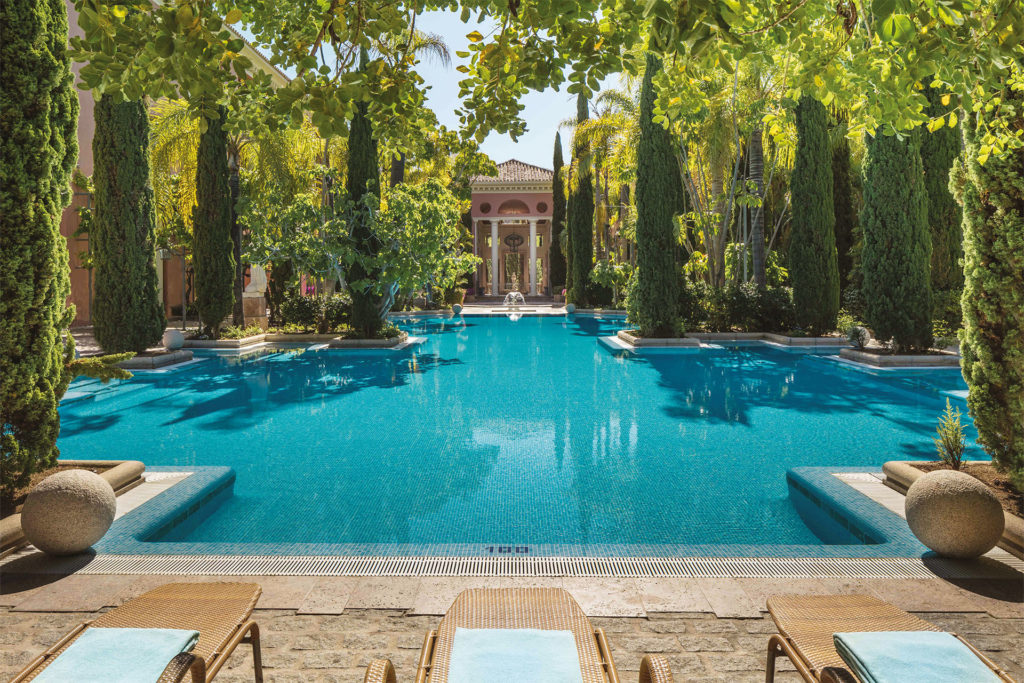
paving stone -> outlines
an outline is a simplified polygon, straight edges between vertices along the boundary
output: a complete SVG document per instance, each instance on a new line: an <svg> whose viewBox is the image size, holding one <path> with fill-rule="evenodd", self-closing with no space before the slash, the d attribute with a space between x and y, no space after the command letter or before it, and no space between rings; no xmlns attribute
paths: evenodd
<svg viewBox="0 0 1024 683"><path fill-rule="evenodd" d="M418 591L414 601L411 614L417 615L441 615L445 614L458 595L465 590L476 588L497 588L501 586L501 578L449 577L425 577L420 580Z"/></svg>
<svg viewBox="0 0 1024 683"><path fill-rule="evenodd" d="M318 580L304 598L298 609L299 614L342 614L350 598L357 583L358 579L351 577L326 577Z"/></svg>
<svg viewBox="0 0 1024 683"><path fill-rule="evenodd" d="M353 609L399 609L406 610L412 608L418 589L420 579L408 577L374 577L360 579L356 585L346 607Z"/></svg>
<svg viewBox="0 0 1024 683"><path fill-rule="evenodd" d="M118 596L130 581L128 577L116 575L71 575L62 578L32 594L13 608L17 611L48 612L71 612L94 611L106 606L119 604Z"/></svg>
<svg viewBox="0 0 1024 683"><path fill-rule="evenodd" d="M700 578L695 580L718 618L731 618L760 617L760 607L751 600L743 590L738 580L734 579L708 579Z"/></svg>
<svg viewBox="0 0 1024 683"><path fill-rule="evenodd" d="M627 617L637 617L644 616L645 612L633 579L613 579L572 577L563 579L563 586L576 600L588 616Z"/></svg>
<svg viewBox="0 0 1024 683"><path fill-rule="evenodd" d="M697 612L709 612L713 611L710 605L694 579L681 578L642 578L635 581L644 607L647 612L672 612L676 613Z"/></svg>

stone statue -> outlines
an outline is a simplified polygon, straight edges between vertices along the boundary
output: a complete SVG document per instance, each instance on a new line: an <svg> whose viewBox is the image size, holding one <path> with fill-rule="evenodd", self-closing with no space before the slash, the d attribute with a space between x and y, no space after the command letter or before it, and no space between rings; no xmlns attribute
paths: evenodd
<svg viewBox="0 0 1024 683"><path fill-rule="evenodd" d="M244 292L262 294L266 292L267 288L267 277L265 269L262 267L254 264L250 266L250 282L245 288Z"/></svg>

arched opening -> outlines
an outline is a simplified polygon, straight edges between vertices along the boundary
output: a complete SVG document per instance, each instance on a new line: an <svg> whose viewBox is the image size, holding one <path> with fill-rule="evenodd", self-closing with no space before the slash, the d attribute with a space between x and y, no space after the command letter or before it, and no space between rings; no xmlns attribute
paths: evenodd
<svg viewBox="0 0 1024 683"><path fill-rule="evenodd" d="M511 215L528 215L530 210L526 203L517 199L512 199L504 202L498 207L498 215L506 216Z"/></svg>

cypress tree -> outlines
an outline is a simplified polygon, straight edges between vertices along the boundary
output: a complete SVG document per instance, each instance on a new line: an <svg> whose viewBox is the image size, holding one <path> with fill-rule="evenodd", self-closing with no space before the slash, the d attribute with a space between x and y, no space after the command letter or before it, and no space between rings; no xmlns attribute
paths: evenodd
<svg viewBox="0 0 1024 683"><path fill-rule="evenodd" d="M347 192L352 201L359 202L367 193L378 194L380 181L378 163L377 144L373 136L372 125L368 117L368 105L364 102L358 102L350 126L348 145ZM369 338L378 336L383 325L378 305L378 298L369 287L350 288L352 303L351 325L361 337ZM366 215L360 213L353 223L351 235L357 249L366 255L376 254L378 248ZM368 271L357 261L350 268L346 278L349 283L370 280L375 274ZM365 50L361 58L363 66L368 59Z"/></svg>
<svg viewBox="0 0 1024 683"><path fill-rule="evenodd" d="M797 143L791 180L792 224L789 253L794 305L797 312L797 324L814 333L824 333L834 329L839 308L839 280L836 243L834 231L833 185L831 166L831 149L827 127L827 112L822 103L805 94L800 99L796 108Z"/></svg>
<svg viewBox="0 0 1024 683"><path fill-rule="evenodd" d="M969 387L968 402L969 411L979 435L978 441L992 457L996 467L1007 473L1018 490L1024 491L1024 317L1024 184L1021 171L1024 167L1024 149L1018 148L988 158L983 166L978 161L982 139L980 125L988 122L974 120L973 116L963 122L964 154L955 164L951 185L963 211L964 288L961 300L964 324L960 337L963 375ZM1024 93L1005 88L1003 100L1016 107L1010 121L1005 122L1009 130L1024 130Z"/></svg>
<svg viewBox="0 0 1024 683"><path fill-rule="evenodd" d="M570 237L568 248L573 252L569 260L572 266L572 287L567 294L567 300L580 307L586 307L589 303L590 274L593 268L594 189L592 181L591 156L586 144L578 135L574 135L572 170L573 175L570 185L570 192L568 200L568 226ZM588 101L581 93L577 99L577 125L589 119Z"/></svg>
<svg viewBox="0 0 1024 683"><path fill-rule="evenodd" d="M667 130L652 120L656 94L652 79L661 68L661 60L651 53L646 53L646 67L640 97L640 135L637 151L636 208L636 227L637 267L627 303L629 319L644 336L664 337L679 335L678 300L679 279L674 257L675 238L672 218L679 198L678 167L673 156L671 139Z"/></svg>
<svg viewBox="0 0 1024 683"><path fill-rule="evenodd" d="M73 87L67 48L68 38L67 12L63 0L5 0L0 5L0 104L0 230L0 473L0 493L5 500L28 481L32 473L53 464L58 454L56 442L60 427L57 407L71 377L67 365L73 356L74 344L66 330L75 313L65 304L70 291L67 244L60 232L61 213L70 200L69 178L78 155L77 138L78 99Z"/></svg>
<svg viewBox="0 0 1024 683"><path fill-rule="evenodd" d="M952 127L944 126L933 132L921 131L920 155L924 173L924 181L928 204L927 214L930 226L932 247L931 266L931 284L934 291L960 291L963 286L963 271L960 261L963 255L963 231L961 223L960 208L949 190L950 171L960 152L961 136L958 126ZM930 104L926 111L930 117L948 114L949 107L941 104L942 93L933 87L925 90Z"/></svg>
<svg viewBox="0 0 1024 683"><path fill-rule="evenodd" d="M193 215L193 264L195 275L196 305L207 333L216 336L223 320L233 309L235 269L231 236L231 215L226 133L223 127L226 122L226 108L220 106L218 119L206 120L207 128L201 134L197 154L196 179L196 205Z"/></svg>
<svg viewBox="0 0 1024 683"><path fill-rule="evenodd" d="M567 265L565 256L562 252L561 243L561 234L565 227L566 207L566 200L564 191L563 162L562 146L559 133L556 131L553 156L552 212L551 225L551 243L549 248L550 278L553 293L557 293L565 283Z"/></svg>
<svg viewBox="0 0 1024 683"><path fill-rule="evenodd" d="M862 260L864 311L865 320L877 339L884 341L892 339L899 349L925 349L931 344L931 295L929 283L930 241L927 219L927 200L919 150L919 135L915 132L901 136L874 135L867 138L867 154L864 166L864 203L861 215L863 238Z"/></svg>
<svg viewBox="0 0 1024 683"><path fill-rule="evenodd" d="M110 96L99 99L95 107L95 132L93 140L95 201L90 236L94 281L94 300L92 314L95 338L105 352L114 353L129 351L140 352L160 341L165 325L163 306L158 293L158 281L155 263L155 214L152 189L150 185L148 112L142 101L119 101Z"/></svg>
<svg viewBox="0 0 1024 683"><path fill-rule="evenodd" d="M837 254L837 262L841 287L850 287L850 276L853 269L853 256L852 251L855 239L856 215L853 200L850 148L844 125L840 131L841 135L832 148L832 173L835 225L834 230Z"/></svg>

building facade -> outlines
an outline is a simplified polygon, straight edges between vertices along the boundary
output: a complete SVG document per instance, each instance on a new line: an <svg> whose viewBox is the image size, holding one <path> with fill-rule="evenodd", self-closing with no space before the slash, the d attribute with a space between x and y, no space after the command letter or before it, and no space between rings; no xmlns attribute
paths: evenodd
<svg viewBox="0 0 1024 683"><path fill-rule="evenodd" d="M476 273L477 295L501 296L516 289L532 296L550 296L561 292L551 292L549 251L552 237L551 219L553 171L511 159L498 165L498 177L476 176L471 181L471 213L474 253L483 260Z"/></svg>

